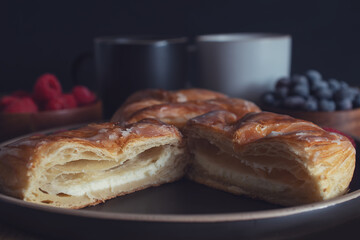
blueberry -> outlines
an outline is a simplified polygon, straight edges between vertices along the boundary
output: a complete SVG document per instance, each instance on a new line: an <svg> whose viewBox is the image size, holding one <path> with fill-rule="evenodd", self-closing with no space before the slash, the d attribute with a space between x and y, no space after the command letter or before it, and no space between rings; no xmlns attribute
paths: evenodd
<svg viewBox="0 0 360 240"><path fill-rule="evenodd" d="M290 90L290 94L293 95L295 95L305 97L309 96L310 93L309 88L307 85L300 84L296 84L298 85L294 85Z"/></svg>
<svg viewBox="0 0 360 240"><path fill-rule="evenodd" d="M336 106L338 110L348 110L352 109L353 105L352 106L352 101L348 98L347 98L336 102Z"/></svg>
<svg viewBox="0 0 360 240"><path fill-rule="evenodd" d="M291 82L291 79L288 77L282 77L284 78L280 78L276 83L275 88L278 89L280 87L285 87L283 86L287 87L290 86Z"/></svg>
<svg viewBox="0 0 360 240"><path fill-rule="evenodd" d="M305 103L303 107L304 107L304 110L309 111L317 111L318 109L318 103L316 99L317 98L308 98Z"/></svg>
<svg viewBox="0 0 360 240"><path fill-rule="evenodd" d="M348 97L349 93L348 89L342 89L338 90L336 93L335 91L334 98L335 100L339 101Z"/></svg>
<svg viewBox="0 0 360 240"><path fill-rule="evenodd" d="M322 78L322 76L318 71L314 70L308 70L306 73L306 75L309 79L311 81L321 80Z"/></svg>
<svg viewBox="0 0 360 240"><path fill-rule="evenodd" d="M350 99L352 101L355 97L357 94L352 88L346 87L348 88L343 88L339 90L334 94L334 98L336 101L340 101L344 99Z"/></svg>
<svg viewBox="0 0 360 240"><path fill-rule="evenodd" d="M310 88L314 88L312 87L319 85L319 82L323 81L320 79L312 79L308 78L308 86L309 84Z"/></svg>
<svg viewBox="0 0 360 240"><path fill-rule="evenodd" d="M319 99L331 99L333 97L333 93L331 89L326 87L322 87L324 88L319 88L316 90L315 91L314 95Z"/></svg>
<svg viewBox="0 0 360 240"><path fill-rule="evenodd" d="M291 77L291 81L292 85L308 85L308 81L306 77L302 75L296 74Z"/></svg>
<svg viewBox="0 0 360 240"><path fill-rule="evenodd" d="M308 100L317 101L317 98L314 96L310 95L305 99Z"/></svg>
<svg viewBox="0 0 360 240"><path fill-rule="evenodd" d="M360 94L360 90L359 89L354 87L350 87L351 94L351 98L353 101L355 97Z"/></svg>
<svg viewBox="0 0 360 240"><path fill-rule="evenodd" d="M349 87L349 86L346 82L342 81L340 81L340 85L341 87L339 88L344 89L345 89Z"/></svg>
<svg viewBox="0 0 360 240"><path fill-rule="evenodd" d="M313 82L314 83L310 85L311 90L313 93L317 91L319 89L323 88L327 88L329 87L327 82L322 80L317 80L319 81Z"/></svg>
<svg viewBox="0 0 360 240"><path fill-rule="evenodd" d="M320 105L318 106L320 111L335 111L336 107L335 102L331 100L323 99L321 99L318 104Z"/></svg>
<svg viewBox="0 0 360 240"><path fill-rule="evenodd" d="M272 92L267 92L263 94L261 98L263 103L266 105L271 106L275 106L277 101L275 97L275 94Z"/></svg>
<svg viewBox="0 0 360 240"><path fill-rule="evenodd" d="M292 109L302 109L305 103L305 99L303 97L299 96L289 96L283 100L283 103L284 107Z"/></svg>
<svg viewBox="0 0 360 240"><path fill-rule="evenodd" d="M288 87L284 86L280 86L282 87L278 87L275 91L275 97L278 99L283 99L287 96L289 91Z"/></svg>
<svg viewBox="0 0 360 240"><path fill-rule="evenodd" d="M360 94L356 95L353 101L353 107L355 108L359 108L360 106Z"/></svg>
<svg viewBox="0 0 360 240"><path fill-rule="evenodd" d="M329 79L328 82L329 88L334 92L338 91L341 87L340 81L339 81L335 79Z"/></svg>

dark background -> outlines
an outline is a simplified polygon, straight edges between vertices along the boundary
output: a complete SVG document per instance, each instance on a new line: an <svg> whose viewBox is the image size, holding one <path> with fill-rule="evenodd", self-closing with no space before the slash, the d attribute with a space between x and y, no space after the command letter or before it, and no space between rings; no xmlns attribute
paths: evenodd
<svg viewBox="0 0 360 240"><path fill-rule="evenodd" d="M86 1L51 1L8 0L0 2L0 92L6 92L21 88L30 89L38 76L46 71L56 74L64 85L65 90L72 86L71 69L73 60L82 53L91 52L93 47L93 38L106 35L145 34L172 34L193 37L200 34L234 32L274 32L291 34L293 38L292 72L300 73L311 67L320 70L326 78L334 77L348 82L354 85L360 85L358 79L360 47L360 9L356 1L324 0L301 1L287 0L260 0L246 1L224 0L219 1L207 0L129 0L107 1L90 0ZM78 71L80 82L94 88L95 84L93 61L89 58Z"/></svg>

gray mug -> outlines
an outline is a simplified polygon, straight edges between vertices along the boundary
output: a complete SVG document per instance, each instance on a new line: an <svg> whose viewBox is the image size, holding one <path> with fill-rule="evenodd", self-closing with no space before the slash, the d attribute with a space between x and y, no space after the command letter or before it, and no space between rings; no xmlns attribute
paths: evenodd
<svg viewBox="0 0 360 240"><path fill-rule="evenodd" d="M187 74L187 38L183 37L167 36L112 36L96 38L94 42L97 78L103 104L104 117L108 119L125 100L130 95L136 91L146 88L160 88L168 90L173 90L185 87Z"/></svg>
<svg viewBox="0 0 360 240"><path fill-rule="evenodd" d="M288 35L261 33L234 33L232 34L223 34L203 35L196 38L197 75L193 84L197 87L207 88L213 90L219 91L234 97L239 97L258 102L262 93L272 88L278 78L290 75L291 59L291 37Z"/></svg>

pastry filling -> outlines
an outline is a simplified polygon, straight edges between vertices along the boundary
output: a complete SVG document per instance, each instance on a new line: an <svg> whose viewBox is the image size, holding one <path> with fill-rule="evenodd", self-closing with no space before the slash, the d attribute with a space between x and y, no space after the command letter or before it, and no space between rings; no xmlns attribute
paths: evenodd
<svg viewBox="0 0 360 240"><path fill-rule="evenodd" d="M273 155L271 153L267 153L263 150L259 149L240 158L239 156L236 157L222 151L219 148L205 140L194 140L192 152L194 155L194 160L193 164L197 164L207 174L219 180L224 179L229 183L238 186L251 189L258 189L267 192L268 190L279 192L283 191L289 188L289 186L300 186L305 183L306 175L305 171L299 166L296 161L289 161L284 154L282 158L278 153ZM288 171L291 169L295 170L292 172ZM276 186L273 182L277 182Z"/></svg>
<svg viewBox="0 0 360 240"><path fill-rule="evenodd" d="M174 158L174 155L179 153L175 150L168 148L175 148L170 145L163 145L165 146L153 147L143 152L131 159L127 159L122 161L108 160L80 159L74 159L63 164L50 167L44 175L43 182L46 184L41 184L40 190L45 193L61 196L81 196L88 195L92 193L106 189L113 191L113 188L132 182L141 180L154 175L165 166L169 160Z"/></svg>

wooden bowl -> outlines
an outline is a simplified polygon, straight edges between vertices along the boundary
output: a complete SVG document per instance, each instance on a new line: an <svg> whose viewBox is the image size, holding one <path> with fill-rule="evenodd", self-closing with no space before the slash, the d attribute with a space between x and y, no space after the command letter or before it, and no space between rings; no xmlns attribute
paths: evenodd
<svg viewBox="0 0 360 240"><path fill-rule="evenodd" d="M311 112L291 110L285 109L266 107L263 106L262 109L265 111L273 112L281 114L289 115L293 117L310 121L320 126L333 128L345 133L356 137L360 137L360 108L355 109L351 110L338 111L328 112Z"/></svg>
<svg viewBox="0 0 360 240"><path fill-rule="evenodd" d="M102 101L98 101L91 105L72 109L68 109L53 111L46 111L35 113L13 113L9 114L5 113L0 113L0 141L1 141L29 133L42 130L69 125L99 121L102 119Z"/></svg>

